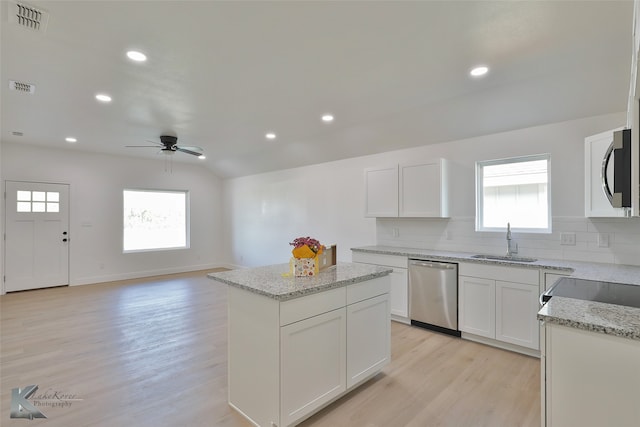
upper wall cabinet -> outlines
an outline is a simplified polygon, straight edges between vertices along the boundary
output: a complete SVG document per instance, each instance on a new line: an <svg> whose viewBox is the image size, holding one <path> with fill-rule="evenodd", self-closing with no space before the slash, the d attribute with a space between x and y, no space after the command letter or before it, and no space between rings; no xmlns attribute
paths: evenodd
<svg viewBox="0 0 640 427"><path fill-rule="evenodd" d="M399 192L398 183L398 164L390 167L365 169L365 217L398 217L398 196Z"/></svg>
<svg viewBox="0 0 640 427"><path fill-rule="evenodd" d="M416 164L403 164L385 168L373 168L365 170L365 186L366 190L365 205L365 217L439 217L444 218L449 216L449 210L447 168L447 163L445 159L437 159Z"/></svg>
<svg viewBox="0 0 640 427"><path fill-rule="evenodd" d="M603 179L603 173L607 175L608 182L613 184L613 167L614 157L612 155L608 166L605 164L607 151L613 140L613 132L619 129L615 129L585 138L585 217L621 217L625 216L624 209L612 207L604 192L602 183ZM606 167L603 171L603 163Z"/></svg>

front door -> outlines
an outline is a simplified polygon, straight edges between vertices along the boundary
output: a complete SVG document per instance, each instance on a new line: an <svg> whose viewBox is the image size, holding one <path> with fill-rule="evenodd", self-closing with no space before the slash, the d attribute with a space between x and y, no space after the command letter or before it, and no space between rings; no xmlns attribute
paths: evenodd
<svg viewBox="0 0 640 427"><path fill-rule="evenodd" d="M5 242L5 288L7 292L65 285L69 285L69 186L64 184L6 181L5 204L6 231Z"/></svg>

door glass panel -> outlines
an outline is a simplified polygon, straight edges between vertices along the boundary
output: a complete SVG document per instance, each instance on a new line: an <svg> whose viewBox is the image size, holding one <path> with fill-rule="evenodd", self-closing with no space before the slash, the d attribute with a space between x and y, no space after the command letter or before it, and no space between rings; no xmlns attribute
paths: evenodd
<svg viewBox="0 0 640 427"><path fill-rule="evenodd" d="M59 203L49 203L48 201L47 205L46 210L47 208L47 212L59 212Z"/></svg>
<svg viewBox="0 0 640 427"><path fill-rule="evenodd" d="M31 203L29 202L17 202L17 212L31 212Z"/></svg>
<svg viewBox="0 0 640 427"><path fill-rule="evenodd" d="M43 202L45 201L46 193L41 191L33 191L32 193L33 201L38 201L38 202L42 201Z"/></svg>
<svg viewBox="0 0 640 427"><path fill-rule="evenodd" d="M43 202L33 202L32 206L33 212L45 212L45 203Z"/></svg>
<svg viewBox="0 0 640 427"><path fill-rule="evenodd" d="M47 192L47 201L50 202L59 202L59 193L57 192Z"/></svg>
<svg viewBox="0 0 640 427"><path fill-rule="evenodd" d="M21 190L17 191L17 200L20 201L31 201L31 192L29 191L19 191Z"/></svg>

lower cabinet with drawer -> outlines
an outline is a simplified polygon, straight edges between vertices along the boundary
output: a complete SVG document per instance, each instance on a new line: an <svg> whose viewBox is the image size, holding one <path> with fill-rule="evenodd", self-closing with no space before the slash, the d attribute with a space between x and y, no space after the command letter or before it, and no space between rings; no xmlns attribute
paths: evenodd
<svg viewBox="0 0 640 427"><path fill-rule="evenodd" d="M539 326L536 316L539 309L538 297L540 293L539 270L532 269L475 264L459 263L459 323L464 338L475 340L536 356L539 355L539 343L540 335Z"/></svg>
<svg viewBox="0 0 640 427"><path fill-rule="evenodd" d="M390 360L390 317L389 300L390 278L385 276L286 301L280 301L235 287L229 287L229 403L237 410L256 425L275 427L296 425L334 400L358 386L381 370Z"/></svg>

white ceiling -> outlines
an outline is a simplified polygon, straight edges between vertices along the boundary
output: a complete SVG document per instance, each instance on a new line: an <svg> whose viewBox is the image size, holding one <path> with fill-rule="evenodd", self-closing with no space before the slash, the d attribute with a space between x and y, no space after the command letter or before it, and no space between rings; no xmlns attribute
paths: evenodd
<svg viewBox="0 0 640 427"><path fill-rule="evenodd" d="M458 139L625 110L629 86L633 1L622 1L304 1L27 1L31 5L50 13L47 30L41 34L8 22L8 1L2 0L1 61L1 141L163 159L153 149L123 147L143 144L169 131L179 137L179 143L204 147L206 161L178 152L174 160L208 165L218 176L233 177ZM34 95L8 90L9 79L36 84ZM490 73L482 79L469 78L470 67L482 63L490 66ZM147 54L147 63L131 63L124 54L132 47ZM110 104L99 104L93 97L98 92L107 92L114 98ZM337 117L332 124L322 123L319 117L329 111ZM264 138L268 130L279 135L273 142ZM78 138L76 145L65 142L67 135Z"/></svg>

